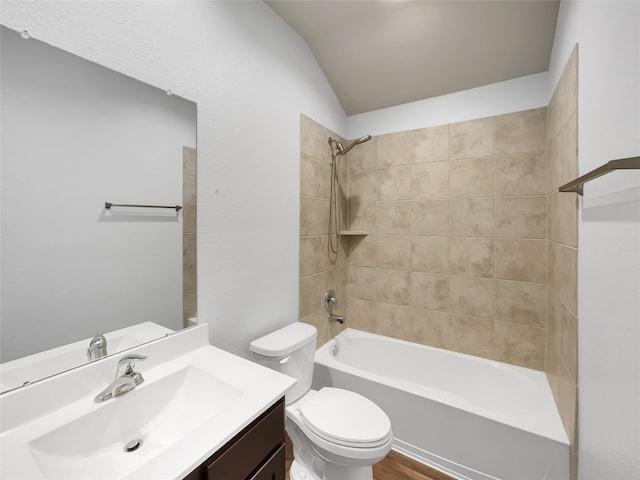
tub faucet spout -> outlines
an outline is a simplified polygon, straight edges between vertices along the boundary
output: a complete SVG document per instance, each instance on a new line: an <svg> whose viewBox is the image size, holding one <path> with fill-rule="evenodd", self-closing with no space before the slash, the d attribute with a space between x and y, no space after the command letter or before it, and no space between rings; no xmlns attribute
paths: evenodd
<svg viewBox="0 0 640 480"><path fill-rule="evenodd" d="M329 320L331 321L335 321L340 324L344 324L345 321L344 316L340 315L332 314L333 313L329 314Z"/></svg>

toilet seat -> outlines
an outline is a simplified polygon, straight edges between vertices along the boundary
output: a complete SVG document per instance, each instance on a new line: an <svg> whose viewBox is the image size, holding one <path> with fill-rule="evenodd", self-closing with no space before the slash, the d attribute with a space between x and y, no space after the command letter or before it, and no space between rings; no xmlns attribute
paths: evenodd
<svg viewBox="0 0 640 480"><path fill-rule="evenodd" d="M391 432L391 424L385 413L374 403L368 399L354 392L336 388L325 387L321 389L299 407L300 418L307 428L319 437L334 444L348 447L363 448L373 448L389 443Z"/></svg>

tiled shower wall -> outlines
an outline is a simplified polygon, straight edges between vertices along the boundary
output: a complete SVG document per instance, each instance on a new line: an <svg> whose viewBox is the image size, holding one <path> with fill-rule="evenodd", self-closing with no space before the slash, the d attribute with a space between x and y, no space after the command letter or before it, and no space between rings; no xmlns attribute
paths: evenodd
<svg viewBox="0 0 640 480"><path fill-rule="evenodd" d="M578 367L577 362L578 315L577 308L577 262L578 230L577 226L578 202L576 193L558 193L558 187L578 177L578 110L578 47L576 46L569 59L552 97L548 110L548 161L549 181L548 190L549 218L549 259L548 282L549 308L546 371L564 426L572 445L572 478L576 478L576 412Z"/></svg>
<svg viewBox="0 0 640 480"><path fill-rule="evenodd" d="M320 346L345 327L329 323L321 304L324 291L333 287L341 304L338 313L346 314L347 326L546 371L566 430L571 441L575 467L577 361L577 194L558 192L558 186L577 177L577 46L556 88L549 107L442 126L378 136L352 150L340 163L341 183L348 186L348 220L342 227L352 231L365 231L368 235L343 237L343 246L350 254L329 257L327 239L331 157L326 138L338 136L303 115L301 119L300 280L300 320L318 326ZM343 301L348 293L348 310Z"/></svg>
<svg viewBox="0 0 640 480"><path fill-rule="evenodd" d="M344 248L337 255L330 253L328 241L329 213L329 201L331 181L331 150L328 143L329 136L345 142L341 137L305 116L301 114L300 123L300 241L299 320L317 326L318 332L317 346L324 344L345 327L333 322L328 322L328 315L323 306L324 293L333 288L338 301L338 307L333 313L346 315L347 300L346 296L347 262ZM341 185L343 228L346 224L347 216L347 202L344 190L346 179L346 158L340 157L338 162Z"/></svg>
<svg viewBox="0 0 640 480"><path fill-rule="evenodd" d="M351 151L347 158L350 207L350 230L368 231L368 236L351 239L348 270L348 325L359 329L537 369L544 370L547 326L547 210L546 107L511 114L379 136Z"/></svg>

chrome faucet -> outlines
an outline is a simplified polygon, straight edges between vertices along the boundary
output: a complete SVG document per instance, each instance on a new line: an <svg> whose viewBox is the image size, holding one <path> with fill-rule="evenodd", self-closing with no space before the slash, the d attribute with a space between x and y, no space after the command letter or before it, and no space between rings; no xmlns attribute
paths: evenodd
<svg viewBox="0 0 640 480"><path fill-rule="evenodd" d="M345 320L344 316L334 314L332 309L337 308L337 299L334 291L331 289L325 293L324 300L324 306L325 310L329 313L328 317L329 321L335 321L340 324L344 324Z"/></svg>
<svg viewBox="0 0 640 480"><path fill-rule="evenodd" d="M96 396L94 402L100 403L128 392L140 384L144 381L142 375L134 370L136 361L148 358L142 355L132 354L124 357L119 360L115 378L112 383Z"/></svg>
<svg viewBox="0 0 640 480"><path fill-rule="evenodd" d="M89 347L87 351L87 356L90 362L91 361L101 358L107 355L107 341L102 332L98 332L91 341Z"/></svg>

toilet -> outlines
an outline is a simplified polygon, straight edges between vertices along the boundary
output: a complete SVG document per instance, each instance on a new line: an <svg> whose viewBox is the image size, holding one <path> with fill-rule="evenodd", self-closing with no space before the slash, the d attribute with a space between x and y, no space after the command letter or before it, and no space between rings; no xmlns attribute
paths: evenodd
<svg viewBox="0 0 640 480"><path fill-rule="evenodd" d="M317 331L312 325L298 322L287 326L251 342L250 347L254 361L297 379L297 383L285 393L286 419L285 428L293 444L294 458L290 471L291 480L372 480L372 465L384 458L391 449L392 439L391 423L386 414L370 400L356 393L342 389L325 387L318 390L311 389Z"/></svg>

